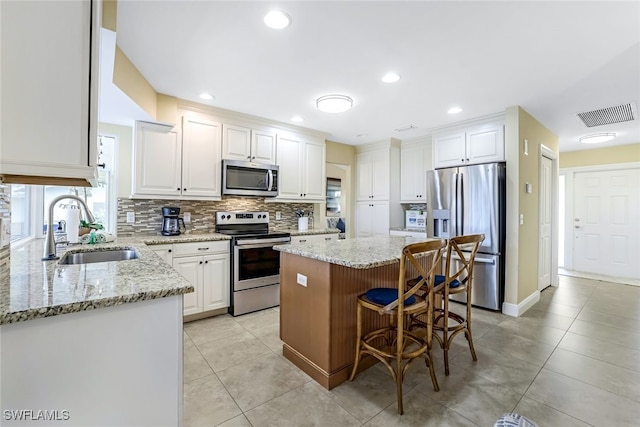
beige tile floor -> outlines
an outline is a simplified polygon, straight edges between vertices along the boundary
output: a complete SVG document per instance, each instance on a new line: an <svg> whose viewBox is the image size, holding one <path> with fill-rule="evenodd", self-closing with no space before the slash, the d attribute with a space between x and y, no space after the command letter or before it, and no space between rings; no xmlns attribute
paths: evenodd
<svg viewBox="0 0 640 427"><path fill-rule="evenodd" d="M640 419L640 287L561 275L560 286L543 291L540 301L519 319L484 310L474 310L472 318L478 362L472 361L463 338L459 337L451 355L451 375L445 378L440 354L437 350L437 372L441 390L434 393L425 364L414 364L404 387L405 415L397 416L394 384L382 368L376 366L328 392L283 357L278 333L279 313L277 308L234 318L226 315L184 324L184 422L185 426L422 426L491 426L504 412L518 412L541 426L639 426Z"/></svg>

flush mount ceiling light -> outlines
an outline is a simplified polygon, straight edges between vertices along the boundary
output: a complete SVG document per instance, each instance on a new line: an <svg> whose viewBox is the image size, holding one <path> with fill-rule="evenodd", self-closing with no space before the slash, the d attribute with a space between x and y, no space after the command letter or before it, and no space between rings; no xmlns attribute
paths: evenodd
<svg viewBox="0 0 640 427"><path fill-rule="evenodd" d="M343 95L335 94L330 95L326 95L321 97L316 100L316 105L319 110L324 112L333 113L339 113L344 112L352 108L353 104L353 99L347 96Z"/></svg>
<svg viewBox="0 0 640 427"><path fill-rule="evenodd" d="M277 30L283 29L289 26L291 22L290 16L284 12L277 10L273 10L265 15L264 20L265 25L273 29L279 29Z"/></svg>
<svg viewBox="0 0 640 427"><path fill-rule="evenodd" d="M198 96L202 99L205 100L212 100L214 97L210 94L206 93L202 93Z"/></svg>
<svg viewBox="0 0 640 427"><path fill-rule="evenodd" d="M460 107L455 106L453 107L452 107L447 111L449 115L450 114L457 114L463 111L462 110Z"/></svg>
<svg viewBox="0 0 640 427"><path fill-rule="evenodd" d="M398 74L394 72L390 72L386 74L381 78L382 82L389 83L397 82L400 78L399 74Z"/></svg>
<svg viewBox="0 0 640 427"><path fill-rule="evenodd" d="M300 115L296 115L291 118L291 121L296 122L302 122L304 121L303 117L299 116Z"/></svg>
<svg viewBox="0 0 640 427"><path fill-rule="evenodd" d="M616 137L616 133L601 133L597 134L594 134L581 137L578 139L582 143L591 144L600 143L612 140Z"/></svg>

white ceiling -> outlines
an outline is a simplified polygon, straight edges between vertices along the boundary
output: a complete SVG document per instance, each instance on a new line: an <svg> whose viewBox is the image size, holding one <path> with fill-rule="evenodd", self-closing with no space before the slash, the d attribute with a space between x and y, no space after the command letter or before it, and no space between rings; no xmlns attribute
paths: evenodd
<svg viewBox="0 0 640 427"><path fill-rule="evenodd" d="M597 147L640 142L640 121L586 129L573 114L630 102L640 103L640 2L584 1L557 2L413 1L394 2L340 1L251 2L247 1L118 1L117 43L158 92L231 110L285 122L299 114L306 120L300 125L327 132L331 140L356 145L391 137L406 139L424 135L435 127L502 111L511 106L520 105L559 137L561 152L594 147L577 143L577 139L585 134L614 131L619 137ZM315 108L315 98L328 93L342 93L354 98L354 109L342 114L324 114ZM267 28L261 19L272 8L284 9L292 18L292 26L280 31ZM381 83L381 76L392 69L401 75L401 81L391 84ZM107 122L117 104L101 103L101 118ZM455 104L463 108L463 113L449 116L446 110ZM201 92L211 92L216 98L210 102L198 99ZM395 129L413 125L416 129L398 133Z"/></svg>

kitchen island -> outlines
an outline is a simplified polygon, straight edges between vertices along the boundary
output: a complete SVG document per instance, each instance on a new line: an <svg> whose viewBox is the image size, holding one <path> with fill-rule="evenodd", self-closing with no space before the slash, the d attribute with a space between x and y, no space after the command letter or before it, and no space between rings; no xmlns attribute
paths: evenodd
<svg viewBox="0 0 640 427"><path fill-rule="evenodd" d="M374 287L397 287L401 249L416 239L396 236L383 236L304 244L279 245L275 248L281 252L280 287L280 337L283 342L283 355L325 388L330 389L345 381L350 374L354 360L356 340L356 316L357 296ZM362 329L366 332L385 325L389 317L365 312ZM374 364L375 358L364 359L361 365L364 370ZM421 261L425 267L431 262L431 257L422 257Z"/></svg>
<svg viewBox="0 0 640 427"><path fill-rule="evenodd" d="M0 304L1 394L3 425L42 425L42 419L61 420L64 425L77 426L106 425L182 425L182 396L183 294L193 292L194 287L152 251L145 243L164 243L167 239L150 237L145 240L132 238L120 239L113 243L70 246L66 251L81 252L128 248L137 251L139 259L71 265L63 265L55 261L42 262L43 240L36 240L11 250L9 262L0 268ZM41 415L54 418L36 418Z"/></svg>

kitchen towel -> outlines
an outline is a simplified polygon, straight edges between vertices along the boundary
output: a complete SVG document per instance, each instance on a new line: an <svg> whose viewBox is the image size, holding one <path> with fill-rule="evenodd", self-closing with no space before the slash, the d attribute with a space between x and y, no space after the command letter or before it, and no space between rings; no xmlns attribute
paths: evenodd
<svg viewBox="0 0 640 427"><path fill-rule="evenodd" d="M80 239L80 243L86 244L91 242L91 234L94 234L95 238L95 243L107 243L115 241L116 236L114 234L103 231L91 231L93 232L83 235Z"/></svg>

